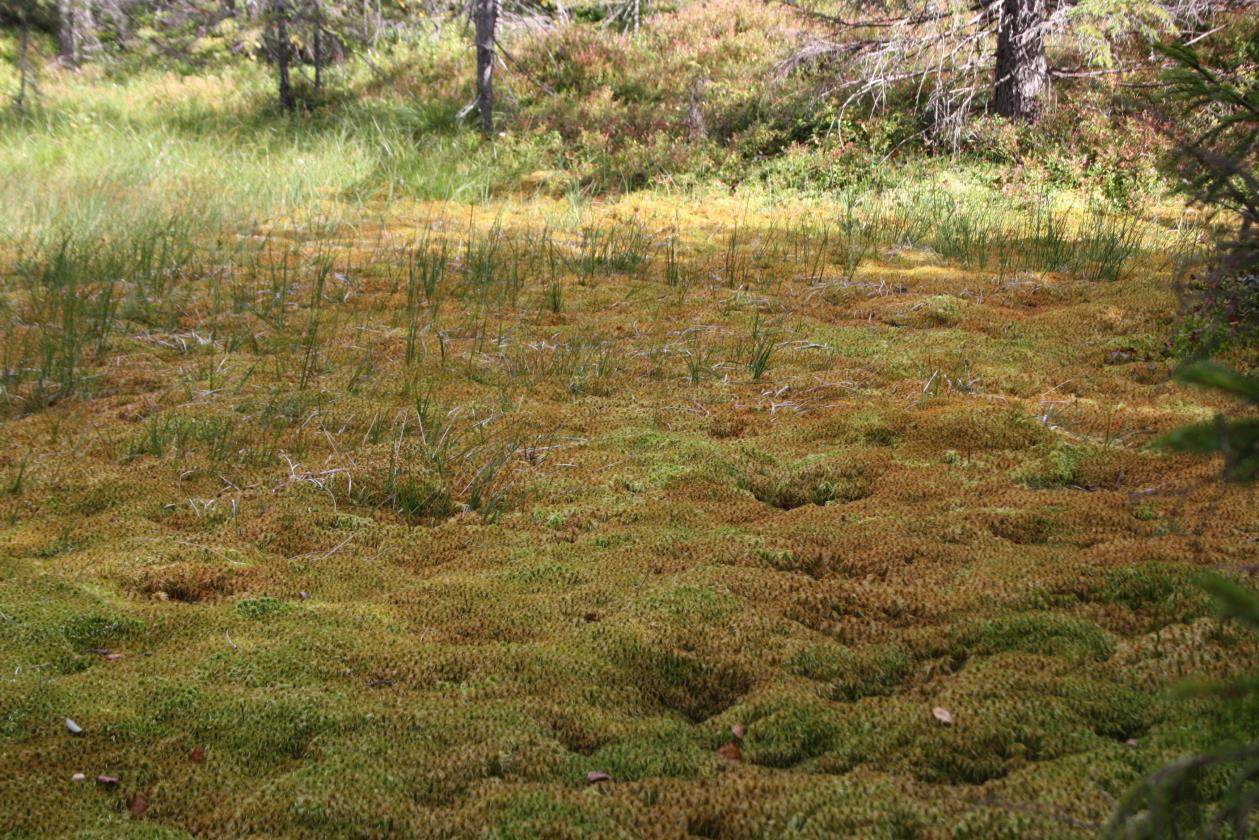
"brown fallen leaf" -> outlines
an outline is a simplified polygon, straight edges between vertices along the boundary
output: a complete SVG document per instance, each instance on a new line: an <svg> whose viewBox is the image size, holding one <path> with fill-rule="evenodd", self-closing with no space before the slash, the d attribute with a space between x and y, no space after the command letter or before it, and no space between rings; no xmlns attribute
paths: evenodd
<svg viewBox="0 0 1259 840"><path fill-rule="evenodd" d="M199 745L192 750L189 755L189 758L192 762L200 764L205 762L205 747Z"/></svg>
<svg viewBox="0 0 1259 840"><path fill-rule="evenodd" d="M954 723L954 719L950 711L943 707L937 706L932 709L932 714L937 720L946 725L951 725Z"/></svg>
<svg viewBox="0 0 1259 840"><path fill-rule="evenodd" d="M592 771L587 773L586 778L588 783L593 784L604 782L612 781L612 777L607 772L601 771Z"/></svg>
<svg viewBox="0 0 1259 840"><path fill-rule="evenodd" d="M735 723L731 728L731 731L734 737L739 740L743 740L745 736L745 728L743 724L739 723Z"/></svg>
<svg viewBox="0 0 1259 840"><path fill-rule="evenodd" d="M100 784L106 787L113 787L117 785L119 780L118 781L117 777L101 774L96 777L96 781Z"/></svg>
<svg viewBox="0 0 1259 840"><path fill-rule="evenodd" d="M130 799L127 804L128 811L134 816L139 816L148 810L150 804L148 799L142 793L136 793Z"/></svg>
<svg viewBox="0 0 1259 840"><path fill-rule="evenodd" d="M728 761L737 762L741 762L743 757L741 749L737 743L732 741L723 745L716 750L717 754Z"/></svg>

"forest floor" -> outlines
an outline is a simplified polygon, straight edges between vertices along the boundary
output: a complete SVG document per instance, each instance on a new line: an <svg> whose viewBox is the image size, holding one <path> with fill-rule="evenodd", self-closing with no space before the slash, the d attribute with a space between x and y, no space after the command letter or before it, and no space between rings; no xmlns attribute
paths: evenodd
<svg viewBox="0 0 1259 840"><path fill-rule="evenodd" d="M1091 836L1136 779L1204 741L1203 701L1176 697L1181 682L1236 672L1255 660L1245 636L1212 620L1195 572L1256 563L1256 493L1218 484L1219 463L1151 449L1158 434L1227 406L1172 381L1163 349L1176 308L1171 261L1187 246L1175 218L1131 219L1076 206L955 200L944 184L914 190L797 205L639 194L578 207L542 196L477 205L394 201L333 221L300 212L214 244L166 228L110 245L46 247L15 258L5 278L6 417L0 463L0 822L6 836L79 836L906 837Z"/></svg>

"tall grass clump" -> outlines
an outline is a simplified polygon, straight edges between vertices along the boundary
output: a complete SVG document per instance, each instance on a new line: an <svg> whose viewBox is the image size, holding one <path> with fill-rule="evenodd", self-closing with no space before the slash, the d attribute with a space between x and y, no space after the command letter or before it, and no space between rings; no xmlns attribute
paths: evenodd
<svg viewBox="0 0 1259 840"><path fill-rule="evenodd" d="M615 222L608 226L588 225L582 229L577 252L570 265L583 285L593 285L597 274L618 274L639 275L649 263L652 249L651 237L639 224L627 222Z"/></svg>
<svg viewBox="0 0 1259 840"><path fill-rule="evenodd" d="M144 326L173 325L180 278L193 262L196 251L189 226L177 224L136 227L115 238L87 237L70 230L54 228L22 242L10 243L16 254L8 271L13 279L0 297L0 400L7 410L29 411L77 394L91 379L89 366L100 359L124 315Z"/></svg>

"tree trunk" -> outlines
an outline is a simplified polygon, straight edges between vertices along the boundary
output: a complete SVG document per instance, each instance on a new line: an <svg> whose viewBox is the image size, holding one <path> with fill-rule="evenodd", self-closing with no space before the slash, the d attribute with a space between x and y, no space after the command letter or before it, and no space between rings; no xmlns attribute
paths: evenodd
<svg viewBox="0 0 1259 840"><path fill-rule="evenodd" d="M477 62L477 107L480 113L482 130L487 136L493 134L493 73L496 54L496 28L500 4L500 0L475 0L474 15Z"/></svg>
<svg viewBox="0 0 1259 840"><path fill-rule="evenodd" d="M276 20L277 58L279 77L279 99L282 110L291 111L295 108L295 101L292 90L289 70L290 56L290 47L287 26L287 6L285 0L274 0L273 11Z"/></svg>
<svg viewBox="0 0 1259 840"><path fill-rule="evenodd" d="M101 50L101 44L97 37L92 0L57 0L59 56L59 61L66 67L77 68L88 54Z"/></svg>
<svg viewBox="0 0 1259 840"><path fill-rule="evenodd" d="M1033 121L1040 115L1049 84L1048 68L1045 47L1046 0L1001 0L999 19L993 109L999 115L1018 120Z"/></svg>
<svg viewBox="0 0 1259 840"><path fill-rule="evenodd" d="M315 26L313 42L314 79L315 91L321 91L322 87L322 8L317 0L315 6Z"/></svg>
<svg viewBox="0 0 1259 840"><path fill-rule="evenodd" d="M76 29L77 23L74 0L58 0L57 6L58 16L58 32L59 60L64 66L74 68L78 66L79 53L78 36Z"/></svg>

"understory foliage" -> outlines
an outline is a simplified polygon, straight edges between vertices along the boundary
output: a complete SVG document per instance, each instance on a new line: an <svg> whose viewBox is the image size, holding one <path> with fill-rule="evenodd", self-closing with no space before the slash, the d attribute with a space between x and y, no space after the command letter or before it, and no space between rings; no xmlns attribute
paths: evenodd
<svg viewBox="0 0 1259 840"><path fill-rule="evenodd" d="M1192 47L1169 45L1162 50L1178 64L1169 76L1188 113L1208 113L1210 122L1200 135L1184 137L1178 155L1184 190L1191 199L1208 210L1221 226L1216 249L1190 290L1195 342L1191 350L1199 355L1230 351L1243 362L1253 362L1259 334L1259 175L1255 174L1259 158L1259 26L1252 26L1234 42L1235 51L1224 55L1225 63L1208 63ZM1259 474L1259 420L1248 418L1230 421L1220 417L1213 423L1182 429L1167 441L1174 447L1191 451L1215 450L1224 453L1226 479L1252 482ZM1259 406L1259 381L1209 361L1188 366L1180 374L1183 380L1230 394L1252 409Z"/></svg>
<svg viewBox="0 0 1259 840"><path fill-rule="evenodd" d="M1190 276L1187 290L1191 307L1189 350L1202 356L1235 348L1253 348L1259 338L1259 175L1255 174L1259 159L1259 27L1252 23L1206 54L1189 46L1167 45L1162 50L1178 64L1168 77L1189 121L1202 114L1207 121L1200 133L1185 136L1178 148L1179 171L1186 194L1220 221L1221 229L1217 252L1200 273Z"/></svg>
<svg viewBox="0 0 1259 840"><path fill-rule="evenodd" d="M1259 29L1254 29L1227 66L1208 65L1194 49L1174 44L1162 49L1179 64L1171 76L1188 109L1207 109L1212 123L1201 137L1188 137L1180 147L1185 187L1193 199L1215 212L1223 212L1232 230L1222 238L1200 288L1195 315L1205 320L1210 331L1197 351L1237 348L1253 351L1259 308L1259 186L1254 168L1259 156L1259 77L1254 75L1259 57ZM1132 838L1252 836L1256 828L1254 812L1259 802L1259 742L1254 731L1259 721L1259 672L1252 670L1232 680L1208 687L1217 742L1210 751L1181 758L1156 771L1126 799L1111 824L1111 835ZM1196 361L1180 369L1178 379L1230 396L1244 404L1245 417L1216 416L1215 420L1179 429L1162 439L1165 446L1178 451L1222 454L1225 481L1252 483L1259 475L1259 380L1214 361ZM1259 635L1259 597L1252 588L1219 574L1204 579L1203 586L1214 597L1221 617Z"/></svg>
<svg viewBox="0 0 1259 840"><path fill-rule="evenodd" d="M1150 59L1149 38L1176 32L1200 33L1216 25L1216 4L1202 0L1102 0L1046 4L1043 24L1051 78L1040 120L1035 126L993 114L989 104L999 3L973 10L953 2L923 17L910 4L810 3L777 6L744 0L642 6L640 26L622 26L629 3L507 4L502 17L495 112L501 147L527 146L545 190L623 191L644 186L687 187L716 179L731 185L752 181L799 190L822 191L879 179L890 162L956 152L997 167L989 177L1052 185L1096 189L1119 206L1135 206L1158 191L1151 137L1152 110L1117 85L1147 87L1158 67ZM445 5L288 0L283 5L293 97L306 121L340 120L371 102L442 115L440 130L458 133L475 95L471 39L459 9ZM183 74L208 74L243 65L275 82L277 8L272 0L233 3L135 0L73 0L93 8L97 42L79 64L86 70L121 76L156 65ZM48 46L37 37L29 77L50 76ZM273 94L251 104L263 113L274 110ZM57 15L38 17L49 33L57 32ZM1218 13L1226 30L1233 17Z"/></svg>

